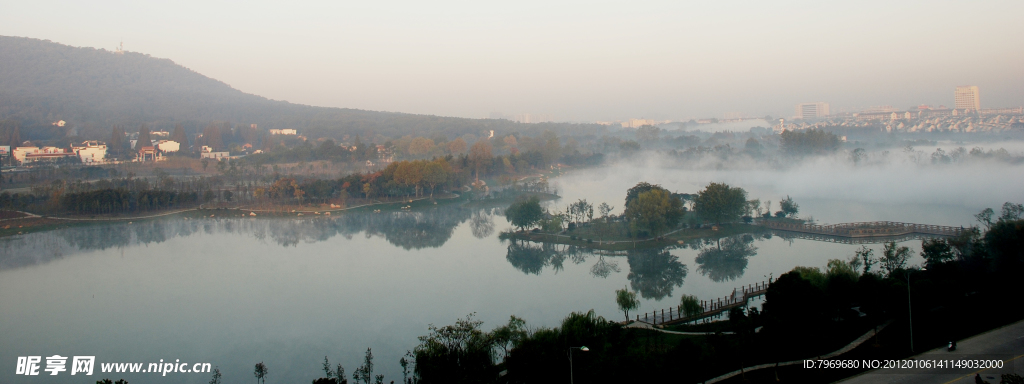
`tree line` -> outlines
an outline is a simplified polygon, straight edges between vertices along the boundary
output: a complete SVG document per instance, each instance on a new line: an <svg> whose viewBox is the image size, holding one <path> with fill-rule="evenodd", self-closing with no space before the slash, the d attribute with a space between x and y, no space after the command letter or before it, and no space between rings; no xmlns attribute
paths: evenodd
<svg viewBox="0 0 1024 384"><path fill-rule="evenodd" d="M683 225L695 227L705 224L722 224L752 221L755 215L770 219L770 201L763 206L759 199L747 200L746 190L723 183L712 182L696 194L674 193L659 185L641 182L627 190L623 215L616 217L608 216L614 208L603 202L597 207L599 215L594 217L594 205L582 199L569 205L564 212L550 212L543 209L537 198L523 198L511 204L505 211L506 219L521 231L536 227L548 232L561 232L565 227L569 232L585 226L602 226L617 222L625 223L628 236L641 238L661 236L665 233L679 228ZM780 202L780 210L776 212L776 218L794 217L800 207L788 196ZM760 215L762 208L766 212Z"/></svg>

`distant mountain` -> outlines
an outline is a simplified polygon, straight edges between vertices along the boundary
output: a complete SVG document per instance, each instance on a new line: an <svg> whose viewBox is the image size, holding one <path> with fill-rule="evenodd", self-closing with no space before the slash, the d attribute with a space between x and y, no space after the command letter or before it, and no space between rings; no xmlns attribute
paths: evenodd
<svg viewBox="0 0 1024 384"><path fill-rule="evenodd" d="M561 133L568 131L598 129L593 125L553 124L520 124L504 120L458 118L308 106L273 100L239 91L221 82L164 59L133 52L118 53L101 49L73 47L40 39L0 36L0 120L15 119L21 124L21 139L54 140L69 136L104 139L108 135L113 124L125 125L130 133L144 123L155 129L168 129L175 124L183 124L188 132L196 132L206 125L216 121L247 125L255 122L260 129L293 128L310 137L339 137L358 134L371 139L376 136L399 137L407 134L432 137L440 134L450 138L469 133L480 135L486 131L536 133L549 129ZM57 128L50 123L63 119L70 124Z"/></svg>

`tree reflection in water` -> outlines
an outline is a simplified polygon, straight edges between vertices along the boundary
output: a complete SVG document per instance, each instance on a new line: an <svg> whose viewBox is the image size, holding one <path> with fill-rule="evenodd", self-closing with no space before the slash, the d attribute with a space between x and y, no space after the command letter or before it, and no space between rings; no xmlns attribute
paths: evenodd
<svg viewBox="0 0 1024 384"><path fill-rule="evenodd" d="M608 260L607 261L603 255L599 255L599 259L591 268L591 274L596 277L606 278L613 272L619 273L621 270L619 267L617 262Z"/></svg>
<svg viewBox="0 0 1024 384"><path fill-rule="evenodd" d="M548 243L538 243L522 240L510 240L506 258L513 267L527 274L539 275L549 265L556 273L562 269L566 259L575 264L585 263L588 257L597 256L597 261L589 270L594 277L606 278L612 273L621 272L617 262L612 260L604 254L599 254L592 250L569 245L563 245ZM630 270L627 277L630 282L632 289L640 293L641 297L658 300L671 295L675 287L681 287L688 272L687 266L681 263L677 257L669 253L669 249L654 249L650 250L632 250L625 253Z"/></svg>
<svg viewBox="0 0 1024 384"><path fill-rule="evenodd" d="M702 249L695 260L698 272L715 282L732 281L742 276L748 264L748 258L756 254L757 248L753 246L754 236L746 234L717 240L717 245L711 241L707 241L715 246Z"/></svg>
<svg viewBox="0 0 1024 384"><path fill-rule="evenodd" d="M470 220L470 226L472 234L475 237L481 239L491 236L494 232L495 226L492 213L490 209L486 209L474 212L472 217Z"/></svg>
<svg viewBox="0 0 1024 384"><path fill-rule="evenodd" d="M586 261L587 256L591 251L577 246L548 243L535 243L524 240L512 239L507 249L506 260L515 268L527 274L540 274L544 267L551 266L556 273L564 269L564 262L568 260L575 264L580 264Z"/></svg>
<svg viewBox="0 0 1024 384"><path fill-rule="evenodd" d="M627 277L633 290L638 292L643 298L659 300L672 294L674 287L681 287L688 272L687 266L679 261L678 257L670 254L667 249L653 249L649 250L628 251L627 260L630 267L630 271Z"/></svg>
<svg viewBox="0 0 1024 384"><path fill-rule="evenodd" d="M415 212L352 212L329 217L324 216L299 218L261 217L243 217L237 212L231 212L232 217L220 217L229 214L219 210L215 217L187 218L173 217L135 222L110 222L10 237L0 239L0 270L39 264L84 251L158 243L177 237L187 237L200 233L211 234L236 234L253 237L262 241L271 241L282 246L294 246L301 242L310 243L324 241L339 235L351 239L355 234L364 233L367 237L380 236L390 243L408 250L442 246L451 238L457 226L473 217L474 209L450 206ZM494 232L494 221L489 214L479 213L477 227L471 228L475 236L488 236Z"/></svg>

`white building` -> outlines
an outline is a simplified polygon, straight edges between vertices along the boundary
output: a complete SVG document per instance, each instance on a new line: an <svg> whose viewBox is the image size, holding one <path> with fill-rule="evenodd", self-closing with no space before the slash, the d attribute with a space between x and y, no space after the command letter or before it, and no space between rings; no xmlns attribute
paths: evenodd
<svg viewBox="0 0 1024 384"><path fill-rule="evenodd" d="M105 144L98 141L85 141L79 146L72 146L72 151L79 156L82 163L90 164L94 163L96 164L105 162L105 158L107 153L107 147Z"/></svg>
<svg viewBox="0 0 1024 384"><path fill-rule="evenodd" d="M795 108L795 117L805 119L805 120L818 118L828 116L830 113L829 108L829 104L824 102L814 102L812 103L805 103L797 104Z"/></svg>
<svg viewBox="0 0 1024 384"><path fill-rule="evenodd" d="M979 88L976 86L957 86L955 90L955 109L976 111L980 110Z"/></svg>
<svg viewBox="0 0 1024 384"><path fill-rule="evenodd" d="M226 151L218 152L214 152L212 148L208 146L201 146L201 158L208 158L218 160L225 158L230 158L230 153Z"/></svg>
<svg viewBox="0 0 1024 384"><path fill-rule="evenodd" d="M270 129L268 134L275 135L296 135L297 131L294 129Z"/></svg>
<svg viewBox="0 0 1024 384"><path fill-rule="evenodd" d="M229 158L231 153L227 152L204 152L202 153L201 154L201 158L208 158L216 160L219 160L225 158Z"/></svg>
<svg viewBox="0 0 1024 384"><path fill-rule="evenodd" d="M161 140L157 143L156 148L161 151L165 153L176 152L180 150L180 143L175 141L167 140Z"/></svg>
<svg viewBox="0 0 1024 384"><path fill-rule="evenodd" d="M56 160L64 158L68 156L73 156L74 154L67 151L63 148L53 147L44 147L40 148L36 147L18 147L13 150L13 157L19 162L23 164L47 160Z"/></svg>
<svg viewBox="0 0 1024 384"><path fill-rule="evenodd" d="M628 120L630 121L622 122L621 124L623 128L638 128L642 126L649 125L654 125L657 123L651 119L634 119L636 118Z"/></svg>

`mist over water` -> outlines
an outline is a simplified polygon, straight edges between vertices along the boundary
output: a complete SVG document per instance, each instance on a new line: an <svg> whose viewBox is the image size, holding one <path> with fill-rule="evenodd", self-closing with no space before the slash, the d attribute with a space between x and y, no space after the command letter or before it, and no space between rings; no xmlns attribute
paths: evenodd
<svg viewBox="0 0 1024 384"><path fill-rule="evenodd" d="M607 202L621 214L627 189L642 181L659 184L675 192L696 193L711 182L723 182L746 190L750 199L771 200L773 211L778 209L777 202L788 195L800 205L800 218L812 217L819 223L836 223L880 220L963 226L975 224L973 215L984 208L998 209L1003 203L1024 201L1024 164L1011 164L994 160L984 160L947 164L920 163L911 161L905 153L890 151L887 155L880 151L871 154L870 160L856 165L845 151L835 155L776 163L760 162L750 159L734 160L727 168L717 164L698 164L685 162L665 155L649 153L635 159L619 161L605 167L575 170L551 181L563 199L552 204L562 207L581 198L596 204Z"/></svg>
<svg viewBox="0 0 1024 384"><path fill-rule="evenodd" d="M722 240L723 248L710 241L661 250L641 250L606 256L575 247L498 240L498 233L511 227L496 207L440 206L420 212L356 213L305 219L219 217L185 220L179 216L129 223L98 224L0 239L0 300L9 311L0 325L0 346L0 361L10 361L21 355L96 355L101 362L149 362L167 358L218 364L230 383L251 378L252 363L266 361L276 382L304 382L315 377L325 354L351 371L360 364L365 347L373 348L377 369L389 380L401 378L397 360L416 345L428 324L444 325L475 312L488 331L516 314L533 327L556 327L569 312L591 310L611 320L624 319L613 300L615 290L625 286L640 293L641 308L629 316L674 307L683 293L708 301L731 294L733 289L777 277L797 266L823 267L829 259L849 259L860 246L764 235L742 235ZM549 209L560 210L579 198L612 204L621 213L626 190L641 181L658 183L673 191L695 193L712 181L747 189L749 199L771 200L773 211L787 194L800 205L800 216L826 223L884 220L963 226L974 225L973 215L983 208L1024 201L1024 165L988 158L933 165L928 156L934 149L921 146L909 153L899 149L873 150L856 165L846 153L791 161L749 158L682 160L678 157L650 153L595 168L574 169L550 180L563 198L545 203ZM920 240L902 240L899 244L913 249L910 265L920 265ZM170 383L161 376L123 375L133 383ZM176 376L173 382L204 383L208 375ZM30 383L32 378L0 376L0 381ZM882 244L867 244L879 254Z"/></svg>

